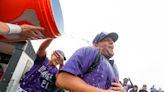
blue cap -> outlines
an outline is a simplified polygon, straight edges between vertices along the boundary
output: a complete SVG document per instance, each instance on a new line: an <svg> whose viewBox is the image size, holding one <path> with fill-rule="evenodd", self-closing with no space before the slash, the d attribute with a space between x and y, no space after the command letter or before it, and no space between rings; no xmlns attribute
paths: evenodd
<svg viewBox="0 0 164 92"><path fill-rule="evenodd" d="M61 54L64 58L65 61L66 59L64 52L60 50L56 50L57 52Z"/></svg>
<svg viewBox="0 0 164 92"><path fill-rule="evenodd" d="M92 43L95 44L101 41L105 38L108 37L112 39L114 43L115 42L116 42L118 38L118 34L114 32L109 33L105 32L100 32L102 33L97 34Z"/></svg>

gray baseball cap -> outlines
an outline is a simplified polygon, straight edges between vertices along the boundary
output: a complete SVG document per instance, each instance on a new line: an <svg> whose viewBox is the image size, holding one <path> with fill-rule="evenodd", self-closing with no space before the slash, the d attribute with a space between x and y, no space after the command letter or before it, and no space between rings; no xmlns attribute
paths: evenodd
<svg viewBox="0 0 164 92"><path fill-rule="evenodd" d="M61 54L64 58L65 61L66 59L64 52L60 50L56 50L57 52Z"/></svg>
<svg viewBox="0 0 164 92"><path fill-rule="evenodd" d="M118 38L118 34L114 32L109 33L105 32L100 32L102 33L97 34L92 43L95 44L103 40L104 38L109 37L114 41L112 42L116 42Z"/></svg>

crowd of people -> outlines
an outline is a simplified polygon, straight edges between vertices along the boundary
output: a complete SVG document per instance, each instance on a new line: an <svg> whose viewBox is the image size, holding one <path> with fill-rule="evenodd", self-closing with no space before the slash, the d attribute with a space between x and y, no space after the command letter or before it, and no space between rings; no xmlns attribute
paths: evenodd
<svg viewBox="0 0 164 92"><path fill-rule="evenodd" d="M136 85L133 84L130 78L124 78L123 81L122 86L123 84L124 90L126 92L163 92L161 88L159 86L158 90L157 87L156 89L154 84L150 89L148 89L146 84L144 84L143 83L142 88L140 88ZM129 82L129 83L128 84L128 82Z"/></svg>

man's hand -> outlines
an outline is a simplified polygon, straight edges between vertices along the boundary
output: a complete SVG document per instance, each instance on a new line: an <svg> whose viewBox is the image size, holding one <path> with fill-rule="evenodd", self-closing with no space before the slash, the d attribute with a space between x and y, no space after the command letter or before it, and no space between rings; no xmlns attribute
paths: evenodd
<svg viewBox="0 0 164 92"><path fill-rule="evenodd" d="M39 39L43 38L43 36L40 31L43 31L45 29L42 27L30 25L24 24L19 26L22 28L22 31L19 35L22 40L22 38L25 39L34 40L35 39Z"/></svg>
<svg viewBox="0 0 164 92"><path fill-rule="evenodd" d="M110 89L114 91L120 92L124 92L124 88L123 87L120 83L121 82L112 82L112 87Z"/></svg>

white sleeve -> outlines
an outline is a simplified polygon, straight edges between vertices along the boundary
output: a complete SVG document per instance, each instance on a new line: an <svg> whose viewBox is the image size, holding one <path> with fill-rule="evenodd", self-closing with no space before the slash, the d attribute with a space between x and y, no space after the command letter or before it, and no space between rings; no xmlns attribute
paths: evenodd
<svg viewBox="0 0 164 92"><path fill-rule="evenodd" d="M16 34L21 33L22 29L19 25L7 23L6 24L9 28L9 30L8 34Z"/></svg>

